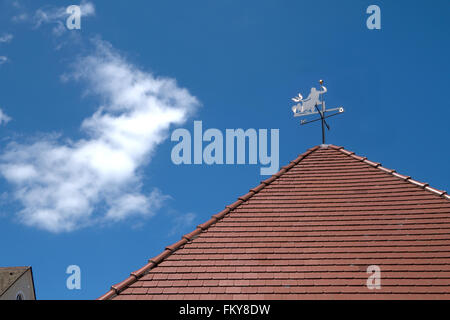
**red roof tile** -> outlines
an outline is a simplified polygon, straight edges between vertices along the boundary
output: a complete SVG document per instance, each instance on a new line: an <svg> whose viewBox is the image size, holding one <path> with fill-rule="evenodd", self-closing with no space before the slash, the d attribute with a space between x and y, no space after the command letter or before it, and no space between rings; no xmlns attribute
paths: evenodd
<svg viewBox="0 0 450 320"><path fill-rule="evenodd" d="M259 185L175 243L120 283L98 299L285 299L450 299L450 197L445 191L441 191L384 167L337 146L329 145L310 149ZM369 276L366 271L369 265L378 265L381 270L381 289L369 289L366 284Z"/></svg>

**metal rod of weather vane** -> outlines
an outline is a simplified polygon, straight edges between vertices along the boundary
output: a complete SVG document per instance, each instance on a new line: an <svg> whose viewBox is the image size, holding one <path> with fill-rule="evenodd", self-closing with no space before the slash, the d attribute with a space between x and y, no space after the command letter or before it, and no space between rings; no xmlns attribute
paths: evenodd
<svg viewBox="0 0 450 320"><path fill-rule="evenodd" d="M326 125L329 131L329 127L325 119L325 112L326 110L324 98L323 93L321 94L320 95L322 114L321 113L322 122L322 144L325 144L325 130L324 125ZM319 82L322 88L323 89L324 89L322 80L319 81ZM326 90L322 90L325 91L326 93Z"/></svg>
<svg viewBox="0 0 450 320"><path fill-rule="evenodd" d="M318 107L316 103L315 107L321 118L322 134L322 144L325 144L325 133L324 128L325 120L323 112L323 109L321 112Z"/></svg>
<svg viewBox="0 0 450 320"><path fill-rule="evenodd" d="M324 123L325 121L324 116L321 112L322 124L322 144L325 144L325 136Z"/></svg>

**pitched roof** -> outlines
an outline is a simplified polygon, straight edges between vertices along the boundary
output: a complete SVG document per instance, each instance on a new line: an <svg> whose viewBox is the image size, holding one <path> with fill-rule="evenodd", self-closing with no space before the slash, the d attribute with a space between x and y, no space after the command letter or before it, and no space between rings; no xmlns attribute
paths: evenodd
<svg viewBox="0 0 450 320"><path fill-rule="evenodd" d="M27 271L31 267L0 267L0 296L1 296Z"/></svg>
<svg viewBox="0 0 450 320"><path fill-rule="evenodd" d="M98 299L358 299L450 298L450 196L446 193L414 180L334 145L322 145L310 149L272 176L204 223L165 250L123 281L115 285ZM367 267L375 264L381 268L381 289L367 289Z"/></svg>

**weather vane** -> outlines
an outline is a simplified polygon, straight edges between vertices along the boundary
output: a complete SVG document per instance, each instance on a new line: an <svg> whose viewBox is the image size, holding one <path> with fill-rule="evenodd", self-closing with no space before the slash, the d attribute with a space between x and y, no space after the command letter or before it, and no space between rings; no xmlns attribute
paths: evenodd
<svg viewBox="0 0 450 320"><path fill-rule="evenodd" d="M319 80L320 85L322 90L320 91L313 87L309 95L305 100L300 93L295 97L291 99L296 103L298 103L291 108L294 113L294 117L307 116L316 114L320 114L320 118L315 119L311 120L307 120L303 119L300 123L302 125L321 120L322 126L322 143L325 144L325 133L324 126L326 126L328 130L331 130L325 119L342 113L344 112L344 107L339 107L326 110L325 102L323 96L327 91L326 87L322 85L324 84L323 80ZM337 112L330 114L326 114L326 112L331 112L336 110Z"/></svg>

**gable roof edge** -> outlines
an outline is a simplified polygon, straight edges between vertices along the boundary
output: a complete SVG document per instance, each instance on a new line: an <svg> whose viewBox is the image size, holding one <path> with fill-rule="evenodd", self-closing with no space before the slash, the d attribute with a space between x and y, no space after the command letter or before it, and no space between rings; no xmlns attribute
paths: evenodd
<svg viewBox="0 0 450 320"><path fill-rule="evenodd" d="M450 200L450 195L446 191L437 189L432 187L427 183L423 183L413 179L409 176L402 175L396 172L396 170L386 168L381 165L381 163L374 162L369 160L365 157L358 156L353 152L347 150L342 147L343 146L328 145L331 149L337 150L348 156L365 163L386 173L390 174L395 177L407 182L411 183L423 189L441 197L445 199Z"/></svg>

